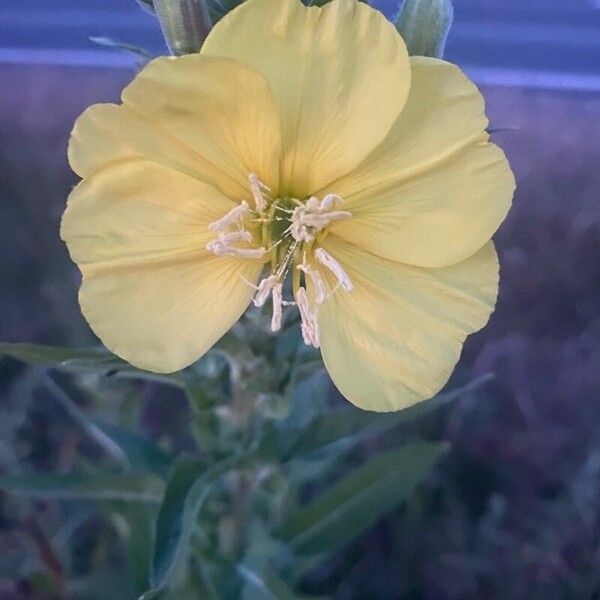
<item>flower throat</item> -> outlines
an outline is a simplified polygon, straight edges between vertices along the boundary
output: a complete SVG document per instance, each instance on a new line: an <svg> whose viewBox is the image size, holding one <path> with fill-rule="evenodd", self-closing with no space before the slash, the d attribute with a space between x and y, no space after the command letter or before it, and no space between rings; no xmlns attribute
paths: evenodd
<svg viewBox="0 0 600 600"><path fill-rule="evenodd" d="M263 306L270 296L273 304L271 330L275 332L281 330L282 308L289 305L297 305L301 318L301 328L304 342L315 347L320 347L320 336L317 315L319 305L340 288L348 293L353 290L352 282L343 268L320 244L327 232L328 225L335 221L351 218L351 213L342 209L343 199L335 194L329 194L320 199L314 196L301 200L294 198L274 198L270 189L251 173L248 178L254 207L244 200L219 220L209 225L209 230L217 236L207 244L207 249L218 256L234 256L263 262L265 266L264 275L257 287L247 281L256 291L252 302L258 307ZM283 297L283 284L289 272L291 274L293 301L286 301ZM335 285L327 285L323 269L335 278ZM307 284L311 284L311 295L307 293Z"/></svg>

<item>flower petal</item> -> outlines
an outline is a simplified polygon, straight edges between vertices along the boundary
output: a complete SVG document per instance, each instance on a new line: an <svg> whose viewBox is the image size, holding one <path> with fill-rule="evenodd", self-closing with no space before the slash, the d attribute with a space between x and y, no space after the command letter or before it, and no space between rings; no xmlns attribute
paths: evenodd
<svg viewBox="0 0 600 600"><path fill-rule="evenodd" d="M410 65L405 44L393 25L377 11L355 0L334 0L321 8L303 6L299 0L248 0L217 23L205 42L200 53L235 58L246 62L264 74L275 96L280 110L284 153L282 193L302 198L346 173L359 164L372 149L382 141L404 105L410 85Z"/></svg>
<svg viewBox="0 0 600 600"><path fill-rule="evenodd" d="M355 286L349 295L339 290L321 306L319 316L322 352L326 367L337 387L345 397L360 408L376 411L399 410L436 394L447 382L458 359L466 336L484 326L494 308L498 286L498 263L493 244L489 243L471 258L452 266L438 269L425 269L408 266L382 259L330 235L323 245L343 266Z"/></svg>
<svg viewBox="0 0 600 600"><path fill-rule="evenodd" d="M72 258L80 267L84 274L102 266L143 264L148 261L169 258L189 252L205 251L205 246L215 235L208 230L208 224L219 219L236 205L216 189L201 181L158 163L134 159L111 164L82 181L70 195L61 225L61 236L67 244Z"/></svg>
<svg viewBox="0 0 600 600"><path fill-rule="evenodd" d="M248 196L247 174L254 172L271 185L277 186L281 148L277 109L265 79L259 73L238 61L192 55L180 57L161 57L149 63L122 93L124 105L99 104L87 109L76 122L69 146L69 159L72 167L82 178L112 162L134 158L144 158L171 166L215 185L225 194L237 200Z"/></svg>
<svg viewBox="0 0 600 600"><path fill-rule="evenodd" d="M80 183L71 194L61 227L61 234L83 274L80 301L82 312L95 332L109 349L138 367L158 372L170 372L185 367L206 352L239 318L250 301L253 291L242 279L257 281L261 268L260 261L245 261L214 257L205 250L205 244L214 236L207 229L208 223L221 217L234 205L215 188L170 168L146 161L130 160L109 165Z"/></svg>
<svg viewBox="0 0 600 600"><path fill-rule="evenodd" d="M79 296L82 312L95 333L110 350L137 367L159 373L174 372L187 366L202 356L240 318L250 301L254 290L241 280L257 281L260 269L257 262L218 257L210 257L199 253L133 267L98 269L83 278Z"/></svg>
<svg viewBox="0 0 600 600"><path fill-rule="evenodd" d="M406 106L386 139L354 172L322 191L321 196L330 191L341 195L354 218L334 225L332 230L339 236L385 258L419 266L438 267L456 263L473 254L489 240L507 214L515 187L514 177L502 151L488 142L483 100L477 89L456 66L434 59L420 57L411 59L413 70L411 90Z"/></svg>

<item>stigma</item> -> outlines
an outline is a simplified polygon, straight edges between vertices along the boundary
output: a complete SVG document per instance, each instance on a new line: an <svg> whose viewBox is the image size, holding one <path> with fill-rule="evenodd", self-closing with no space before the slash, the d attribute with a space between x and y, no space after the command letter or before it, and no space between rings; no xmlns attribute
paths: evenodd
<svg viewBox="0 0 600 600"><path fill-rule="evenodd" d="M318 318L319 306L339 290L349 294L353 289L352 281L340 263L320 245L331 223L352 218L351 212L343 210L343 199L335 194L327 194L321 199L311 196L303 200L288 197L280 198L253 173L248 176L250 202L244 199L220 219L207 227L216 237L207 244L206 249L217 256L224 257L228 256L261 261L264 265L264 275L257 285L247 282L255 291L253 302L256 307L263 307L270 298L272 302L271 331L276 332L282 328L283 308L287 306L296 306L300 315L301 329L304 343L317 348L321 346ZM292 301L284 301L284 285L289 273L291 277Z"/></svg>

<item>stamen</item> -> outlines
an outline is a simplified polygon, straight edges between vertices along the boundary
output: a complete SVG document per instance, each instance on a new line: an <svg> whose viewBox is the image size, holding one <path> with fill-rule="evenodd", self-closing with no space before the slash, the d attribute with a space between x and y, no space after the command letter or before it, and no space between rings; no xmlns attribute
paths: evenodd
<svg viewBox="0 0 600 600"><path fill-rule="evenodd" d="M233 232L230 233L220 232L219 233L218 241L226 245L228 245L234 242L241 241L252 241L252 237L251 233L245 230Z"/></svg>
<svg viewBox="0 0 600 600"><path fill-rule="evenodd" d="M271 192L270 188L261 182L256 174L253 173L248 176L250 188L252 194L255 202L257 212L262 213L267 208L267 204L263 193L269 194Z"/></svg>
<svg viewBox="0 0 600 600"><path fill-rule="evenodd" d="M297 269L309 276L314 286L316 294L316 299L317 304L322 304L326 298L326 294L325 287L323 281L319 272L311 266L304 262L301 264L297 265Z"/></svg>
<svg viewBox="0 0 600 600"><path fill-rule="evenodd" d="M280 330L282 321L282 305L283 285L280 283L276 283L272 289L272 293L273 311L271 323L271 331L276 332Z"/></svg>
<svg viewBox="0 0 600 600"><path fill-rule="evenodd" d="M312 195L301 208L306 211L314 211L319 210L320 206L320 203L317 197L313 196Z"/></svg>
<svg viewBox="0 0 600 600"><path fill-rule="evenodd" d="M244 199L241 204L235 207L221 219L208 225L208 230L215 232L225 231L230 226L237 222L240 218L250 210L248 204Z"/></svg>
<svg viewBox="0 0 600 600"><path fill-rule="evenodd" d="M265 261L269 256L271 263L271 274L263 278L257 286L242 277L244 282L255 290L252 301L256 307L263 307L270 296L273 302L270 330L277 333L282 327L282 314L284 306L297 306L300 313L302 335L305 343L320 348L320 332L317 315L318 307L341 287L347 292L353 291L352 281L340 263L322 248L313 248L314 240L320 240L320 232L335 221L347 219L352 216L349 211L341 210L343 198L335 194L327 194L321 200L317 196L301 199L290 197L274 197L271 189L261 181L255 172L248 175L249 187L253 200L244 200L219 220L210 224L208 228L217 237L207 244L206 249L218 256L231 256ZM296 290L292 301L284 301L283 296L283 287L287 274L293 268L292 287ZM320 265L328 269L338 281L335 285L329 286ZM317 262L307 260L307 254L312 252ZM312 285L310 300L306 289ZM256 247L259 243L266 247ZM298 264L301 254L302 262Z"/></svg>
<svg viewBox="0 0 600 600"><path fill-rule="evenodd" d="M262 307L265 303L275 284L277 284L279 278L275 275L271 275L261 280L258 286L257 291L253 299L253 302L256 307Z"/></svg>
<svg viewBox="0 0 600 600"><path fill-rule="evenodd" d="M320 211L327 211L336 206L343 204L343 199L339 196L335 194L328 194L321 200L320 207Z"/></svg>
<svg viewBox="0 0 600 600"><path fill-rule="evenodd" d="M217 256L238 256L243 258L256 259L262 259L266 253L266 248L239 248L230 246L217 239L210 242L206 246L207 250L213 253Z"/></svg>
<svg viewBox="0 0 600 600"><path fill-rule="evenodd" d="M322 248L317 248L314 252L315 258L332 272L337 279L339 285L348 293L353 290L353 285L348 275L337 260L336 260L327 252Z"/></svg>
<svg viewBox="0 0 600 600"><path fill-rule="evenodd" d="M352 216L350 212L346 211L337 211L323 212L323 206L327 208L334 205L337 201L335 195L328 195L321 203L314 197L309 198L305 205L299 206L293 211L290 225L286 231L289 232L296 241L307 242L312 242L315 238L315 233L321 230L333 221L346 219Z"/></svg>
<svg viewBox="0 0 600 600"><path fill-rule="evenodd" d="M307 213L298 217L301 224L306 226L320 229L324 227L334 220L341 220L349 218L353 215L346 211L333 211L321 214L317 213Z"/></svg>
<svg viewBox="0 0 600 600"><path fill-rule="evenodd" d="M296 291L295 296L300 314L301 320L301 328L303 339L305 344L314 346L316 348L320 348L320 338L319 327L316 315L310 308L308 297L305 288L301 287Z"/></svg>

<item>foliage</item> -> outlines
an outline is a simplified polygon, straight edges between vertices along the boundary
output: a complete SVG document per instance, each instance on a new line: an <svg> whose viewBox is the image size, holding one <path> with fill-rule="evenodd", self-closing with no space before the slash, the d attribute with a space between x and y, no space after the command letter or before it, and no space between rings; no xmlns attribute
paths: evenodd
<svg viewBox="0 0 600 600"><path fill-rule="evenodd" d="M148 571L135 582L138 594L150 599L189 594L219 598L292 598L304 572L374 524L380 518L407 498L446 449L443 444L410 439L398 429L403 423L436 410L473 387L446 395L399 413L383 415L332 405L330 383L314 353L299 343L298 325L292 322L281 337L272 337L260 312L252 311L211 353L180 374L159 377L134 368L100 349L82 350L18 344L0 344L0 353L34 366L32 386L50 393L100 453L94 460L84 460L72 474L11 473L0 477L0 489L22 496L72 502L100 501L111 514L129 518L123 507L141 505L154 522L154 550L151 557L141 540L129 537L131 560ZM118 424L103 422L80 407L88 393L101 389L104 381L124 394L141 383L176 390L188 400L194 442L187 452L178 456ZM375 444L367 454L357 451L388 433L388 442ZM143 527L139 534L148 537Z"/></svg>
<svg viewBox="0 0 600 600"><path fill-rule="evenodd" d="M579 97L488 89L486 93L493 121L519 125L519 131L499 134L519 172L520 185L512 215L497 239L502 268L501 297L490 325L468 343L454 384L493 370L496 379L431 408L419 404L413 420L385 428L386 420L407 414L377 415L362 413L338 401L309 354L295 372L296 401L290 406L263 398L264 412L298 420L298 428L314 422L312 433L301 436L304 455L284 464L295 482L303 482L301 501L309 502L355 465L403 439L446 439L453 445L425 483L400 506L346 546L316 561L296 557L299 575L281 565L281 574L299 590L346 600L434 598L457 600L531 598L545 600L592 597L598 590L600 519L598 452L600 444L599 258L600 222L596 208L600 177L597 168L600 134L597 105ZM122 72L87 79L83 87L80 73L69 69L51 86L43 76L51 108L70 105L67 118L41 111L16 119L11 139L21 139L5 171L12 194L3 196L7 210L22 212L3 221L5 271L3 337L86 344L75 299L76 278L56 235L57 221L70 182L64 164L51 162L60 152L54 140L66 138L74 116L97 95L98 85L120 89ZM4 492L0 496L0 591L11 600L54 600L62 587L76 598L130 600L149 587L153 526L160 505L125 502L30 498ZM72 361L51 374L80 410L122 447L136 471L149 471L146 450L131 454L124 446L131 435L160 449L162 478L172 467L173 456L190 451L197 457L220 444L208 434L214 409L191 414L179 376L164 382L139 380L122 362L101 351L105 362L95 371L69 351L50 360ZM12 358L0 359L0 459L3 471L87 475L92 464L100 476L122 471L124 465L88 435L49 387L42 354L33 352L37 365L27 368ZM251 599L259 586L281 581L259 561L279 546L253 526L253 549L235 579L252 578ZM212 395L227 382L218 376L222 359L216 357L190 371L210 375ZM204 564L192 564L206 587L223 585ZM290 331L278 345L277 352L289 358L294 336ZM311 393L344 419L320 413L320 403L303 399ZM280 421L278 444L295 447ZM286 484L275 473L265 486L270 490ZM43 120L36 131L22 129L21 121ZM319 454L343 453L339 461L320 462ZM202 430L202 450L197 450L190 431ZM23 89L25 75L20 72L10 88ZM563 124L568 121L570 134L565 138ZM263 511L262 492L255 502ZM32 161L39 178L31 178ZM62 123L50 129L47 121ZM37 148L40 156L24 151ZM10 346L22 354L24 346Z"/></svg>
<svg viewBox="0 0 600 600"><path fill-rule="evenodd" d="M590 100L514 91L486 90L498 123L520 123L521 129L502 138L520 172L520 188L514 213L497 240L504 278L497 312L488 328L467 347L462 368L471 374L494 370L498 377L482 391L464 390L450 407L448 397L418 407L411 428L398 421L386 427L387 415L370 415L337 405L317 364L298 363L293 385L295 400L266 395L259 402L265 419L261 461L272 469L269 448L282 448L281 462L254 494L258 520L249 524L245 556L234 565L206 551L207 544L219 543L228 551L233 514L226 510L241 467L217 483L190 541L189 574L178 585L177 596L194 599L192 586L200 585L210 599L221 589L255 599L299 596L298 590L330 593L338 598L542 599L591 598L598 593L600 522L599 415L599 224L597 216L598 109ZM1 526L0 596L16 599L103 598L130 600L148 589L154 530L169 475L175 473L175 455L186 454L200 469L209 456L222 456L232 432L212 400L229 378L220 355L179 376L163 378L140 373L102 351L46 355L46 347L3 346L3 351L38 365L24 369L16 359L0 359L0 383L3 406L0 451L6 485L24 491L0 495ZM122 86L118 74L96 79L70 72L40 77L53 112L24 107L6 130L10 151L2 157L5 177L3 336L11 339L82 340L73 282L60 270L67 262L58 247L56 222L72 179L63 163L63 145L74 116L103 89ZM339 551L322 557L287 555L287 544L277 536L283 524L272 515L292 514L294 506L308 508L356 467L416 438L415 429L426 439L450 439L453 448L427 481L396 510ZM20 69L9 80L16 91L36 80ZM135 501L131 491L147 480L153 501ZM293 413L298 429L311 425L301 436L288 435ZM157 591L146 597L172 597L169 591ZM277 555L276 571L264 559ZM50 471L60 475L51 479L38 476ZM327 406L306 401L310 394ZM214 421L224 430L213 436ZM115 445L94 433L101 430ZM229 405L225 394L217 401Z"/></svg>

